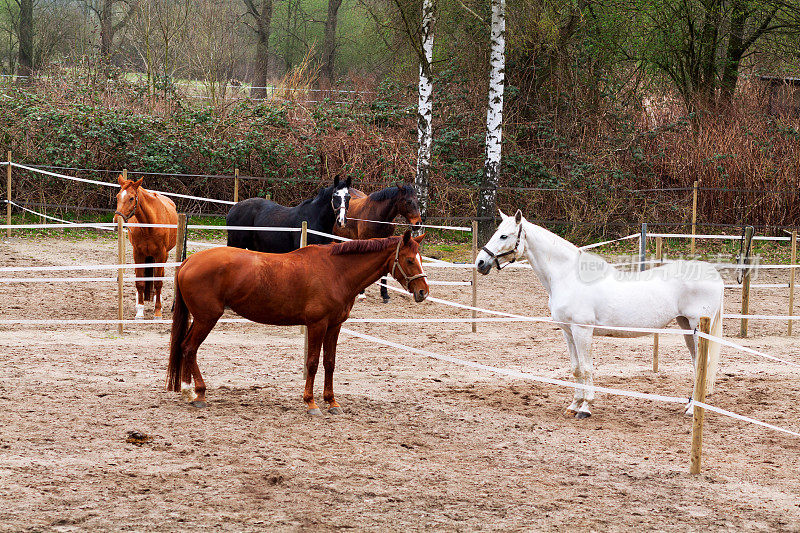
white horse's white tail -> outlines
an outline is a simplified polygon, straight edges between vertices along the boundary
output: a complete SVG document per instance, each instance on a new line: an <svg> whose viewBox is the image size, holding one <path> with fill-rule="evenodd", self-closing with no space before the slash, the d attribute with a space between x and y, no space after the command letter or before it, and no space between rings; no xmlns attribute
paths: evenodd
<svg viewBox="0 0 800 533"><path fill-rule="evenodd" d="M714 389L715 377L717 372L721 347L720 343L711 341L709 345L708 358L708 367L706 385L707 394L711 394ZM721 338L723 333L724 299L724 291L720 301L719 309L713 318L710 333L710 335Z"/></svg>

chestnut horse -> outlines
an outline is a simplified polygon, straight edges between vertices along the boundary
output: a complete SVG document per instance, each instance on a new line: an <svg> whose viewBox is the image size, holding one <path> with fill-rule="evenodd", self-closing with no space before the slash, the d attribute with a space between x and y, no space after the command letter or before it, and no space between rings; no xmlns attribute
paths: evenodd
<svg viewBox="0 0 800 533"><path fill-rule="evenodd" d="M398 216L404 217L413 228L422 223L416 191L411 185L397 185L368 194L356 189L350 188L351 198L347 213L347 220L344 226L337 224L333 229L333 233L339 236L354 239L385 238L394 233L394 225L380 222L391 222ZM383 278L380 290L384 302L389 302L389 295Z"/></svg>
<svg viewBox="0 0 800 533"><path fill-rule="evenodd" d="M358 293L388 272L421 303L427 296L428 288L419 255L419 243L425 235L413 238L408 230L402 237L353 241L326 245L312 245L284 254L263 253L230 247L222 247L204 250L186 259L176 273L175 298L166 389L184 393L195 407L204 407L206 387L197 363L197 350L223 314L226 307L254 322L275 325L306 325L308 334L307 373L303 397L309 414L322 415L314 400L313 389L321 348L325 373L323 397L331 414L341 414L341 408L334 398L333 381L336 347L341 326L347 319ZM188 324L189 314L193 317L192 325ZM194 379L194 392L189 388Z"/></svg>
<svg viewBox="0 0 800 533"><path fill-rule="evenodd" d="M141 185L144 178L137 181L125 180L121 174L118 178L120 192L116 195L117 203L114 219L115 223L120 217L126 222L148 224L177 224L177 214L174 201L158 193L144 189ZM128 229L128 237L132 246L134 263L166 263L169 251L176 246L177 228L145 228L133 227ZM155 301L154 316L159 319L162 315L161 293L163 281L135 281L138 295L136 305L136 319L144 319L144 303L151 300L152 294ZM164 267L135 268L136 278L164 277Z"/></svg>

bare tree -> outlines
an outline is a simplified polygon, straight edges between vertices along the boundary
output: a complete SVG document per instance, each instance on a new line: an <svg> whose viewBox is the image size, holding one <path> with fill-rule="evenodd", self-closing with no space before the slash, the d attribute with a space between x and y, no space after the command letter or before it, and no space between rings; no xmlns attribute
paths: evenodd
<svg viewBox="0 0 800 533"><path fill-rule="evenodd" d="M101 60L105 62L110 60L114 52L114 41L117 34L126 27L135 13L137 5L135 1L129 0L85 0L86 7L97 17L100 28L100 52Z"/></svg>
<svg viewBox="0 0 800 533"><path fill-rule="evenodd" d="M424 0L420 36L422 53L420 56L417 124L418 136L418 152L417 171L415 179L421 214L424 221L428 206L428 196L432 138L432 79L431 66L433 55L435 10L435 0Z"/></svg>
<svg viewBox="0 0 800 533"><path fill-rule="evenodd" d="M247 51L246 42L239 30L240 24L239 17L225 7L229 4L224 0L195 0L193 7L193 23L190 25L186 47L187 53L187 60L193 75L200 75L205 82L209 96L214 100L220 97L224 98L228 83L234 75L235 70L242 62Z"/></svg>
<svg viewBox="0 0 800 533"><path fill-rule="evenodd" d="M504 89L505 81L505 0L492 0L491 38L490 55L490 73L488 97L486 147L484 170L481 186L478 209L479 225L479 238L482 243L488 241L494 230L493 222L496 206L496 195L500 172Z"/></svg>
<svg viewBox="0 0 800 533"><path fill-rule="evenodd" d="M338 12L343 0L329 0L326 21L325 20L322 55L322 66L321 70L324 78L331 84L334 76L334 68L336 48L336 32L338 16Z"/></svg>
<svg viewBox="0 0 800 533"><path fill-rule="evenodd" d="M267 94L266 86L270 70L270 65L269 42L271 27L271 22L273 11L273 0L263 0L258 4L253 0L243 0L248 14L253 18L253 25L249 25L255 33L257 40L256 48L255 71L255 85L257 88L252 92L255 97L265 98Z"/></svg>
<svg viewBox="0 0 800 533"><path fill-rule="evenodd" d="M3 68L6 73L13 74L16 70L18 55L18 40L19 18L19 3L15 0L4 0L3 5L4 16L0 18L0 25L5 37L6 45L4 64Z"/></svg>
<svg viewBox="0 0 800 533"><path fill-rule="evenodd" d="M19 7L19 14L18 39L19 43L18 56L19 74L22 76L31 76L34 68L34 37L33 0L15 0Z"/></svg>

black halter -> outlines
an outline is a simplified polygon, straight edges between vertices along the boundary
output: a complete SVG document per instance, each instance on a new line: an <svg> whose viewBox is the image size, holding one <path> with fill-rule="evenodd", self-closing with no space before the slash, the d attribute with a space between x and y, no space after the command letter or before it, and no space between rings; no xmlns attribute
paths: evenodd
<svg viewBox="0 0 800 533"><path fill-rule="evenodd" d="M487 248L486 246L482 247L482 251L488 254L492 259L498 270L502 270L506 266L516 261L516 252L521 240L522 224L520 224L518 233L516 241L514 246L511 250L504 252L500 254L496 254ZM509 260L501 266L500 259L511 254L515 256Z"/></svg>
<svg viewBox="0 0 800 533"><path fill-rule="evenodd" d="M123 218L126 223L129 219L135 215L136 210L138 206L138 191L137 193L134 198L135 198L133 207L131 211L127 216L116 209L115 214L119 215Z"/></svg>

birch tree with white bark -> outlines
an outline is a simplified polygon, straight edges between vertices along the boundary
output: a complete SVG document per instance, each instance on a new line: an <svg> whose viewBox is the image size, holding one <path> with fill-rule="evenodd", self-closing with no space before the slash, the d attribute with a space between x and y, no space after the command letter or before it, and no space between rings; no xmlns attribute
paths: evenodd
<svg viewBox="0 0 800 533"><path fill-rule="evenodd" d="M501 152L503 113L503 103L505 79L505 0L491 0L492 13L491 28L490 69L488 99L486 142L484 172L481 185L478 207L479 227L479 240L486 243L494 232L494 218L496 210L496 197L501 165Z"/></svg>
<svg viewBox="0 0 800 533"><path fill-rule="evenodd" d="M418 152L417 171L415 180L421 216L425 220L428 204L428 196L431 159L432 131L432 80L431 65L433 56L435 10L435 0L424 0L423 4L421 34L420 32L422 53L420 57L418 111Z"/></svg>

